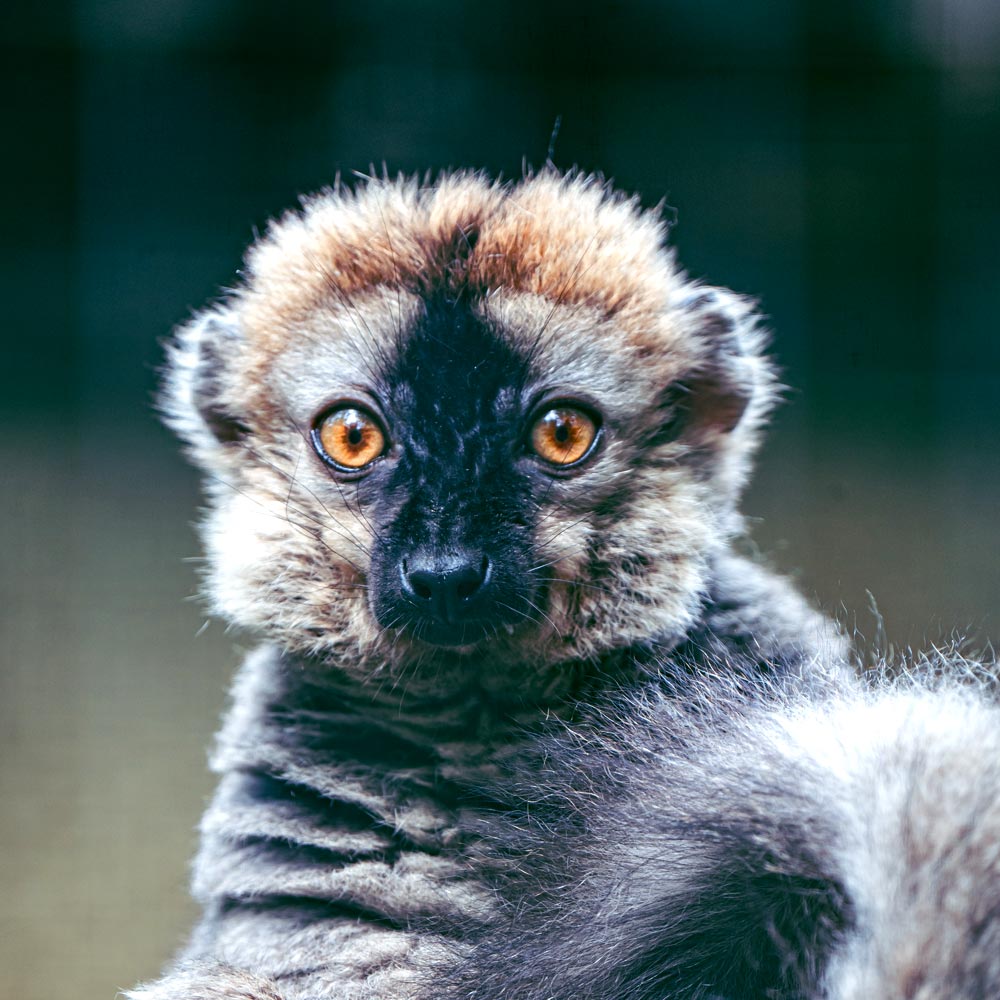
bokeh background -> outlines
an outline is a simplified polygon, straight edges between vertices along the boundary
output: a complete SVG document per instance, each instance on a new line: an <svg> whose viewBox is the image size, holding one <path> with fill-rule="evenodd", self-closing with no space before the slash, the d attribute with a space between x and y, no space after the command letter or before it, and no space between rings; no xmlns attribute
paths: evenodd
<svg viewBox="0 0 1000 1000"><path fill-rule="evenodd" d="M194 916L184 887L196 820L211 786L203 757L245 639L204 618L195 593L197 482L150 408L162 337L231 279L251 235L302 193L383 161L391 172L475 165L513 177L545 160L556 118L555 162L604 172L652 205L665 197L680 258L692 273L760 297L790 387L747 502L756 546L828 609L873 636L872 593L893 644L926 645L958 629L986 640L1000 636L1000 6L993 0L628 0L622 3L430 0L285 0L53 0L3 6L0 93L3 102L0 457L0 995L23 1000L106 997L159 969Z"/></svg>

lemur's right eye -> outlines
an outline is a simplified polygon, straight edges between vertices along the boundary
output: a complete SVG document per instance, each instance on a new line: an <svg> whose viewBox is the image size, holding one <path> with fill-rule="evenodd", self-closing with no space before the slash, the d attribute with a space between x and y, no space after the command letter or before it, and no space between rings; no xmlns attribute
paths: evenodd
<svg viewBox="0 0 1000 1000"><path fill-rule="evenodd" d="M326 412L317 420L312 429L311 436L314 447L323 459L340 471L356 473L366 468L385 452L387 439L380 423L370 412L353 405L345 405Z"/></svg>

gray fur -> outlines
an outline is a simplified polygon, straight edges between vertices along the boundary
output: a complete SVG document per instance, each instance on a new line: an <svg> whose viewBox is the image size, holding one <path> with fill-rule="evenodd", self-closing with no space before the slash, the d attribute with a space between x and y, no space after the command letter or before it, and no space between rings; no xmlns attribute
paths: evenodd
<svg viewBox="0 0 1000 1000"><path fill-rule="evenodd" d="M686 689L682 708L675 698L631 696L603 716L602 740L581 742L575 733L550 743L516 787L522 810L517 818L496 814L484 833L509 863L499 881L508 911L505 929L482 938L472 956L445 971L426 996L517 1000L792 997L831 1000L979 1000L1000 995L1000 718L995 683L970 676L961 657L939 662L948 679L879 676L871 686L845 682L807 691L797 684L759 691L751 700L728 683L695 678Z"/></svg>
<svg viewBox="0 0 1000 1000"><path fill-rule="evenodd" d="M784 581L735 553L738 497L776 389L758 320L745 299L689 281L676 267L658 220L592 179L545 172L508 188L462 173L426 186L392 180L321 196L279 223L250 251L246 283L179 332L171 351L162 408L207 476L207 593L215 611L263 640L240 671L212 762L220 786L204 817L192 885L205 915L165 978L126 994L132 1000L392 1000L427 995L524 997L653 997L620 961L663 940L675 942L668 968L715 972L732 964L721 952L696 948L685 913L704 921L697 933L718 934L733 914L694 905L691 887L718 888L718 871L738 880L717 898L730 900L772 864L809 879L823 905L806 909L776 953L767 911L748 910L747 941L770 940L778 965L757 978L818 996L824 982L843 999L894 981L892 917L858 872L893 860L892 839L902 823L926 852L884 877L917 880L920 906L944 899L926 859L947 854L954 870L991 878L993 771L983 766L979 798L954 783L954 813L984 824L973 837L930 824L914 790L933 789L949 736L934 744L923 694L900 695L913 712L880 742L845 743L842 728L852 719L888 713L897 694L870 695L857 687L841 635ZM373 567L396 498L365 496L354 480L333 477L309 445L310 420L345 395L378 412L385 381L440 292L524 361L528 391L582 398L604 416L601 456L536 493L530 564L545 606L468 647L432 646L406 627L379 626L371 602ZM986 743L994 709L948 694L951 718ZM711 996L688 975L661 996ZM856 806L873 796L886 803L874 818ZM892 772L884 781L874 764L892 751ZM815 751L824 738L840 763Z"/></svg>
<svg viewBox="0 0 1000 1000"><path fill-rule="evenodd" d="M407 697L406 691L357 686L330 676L317 677L309 664L264 647L248 659L236 682L232 706L211 762L222 780L202 823L202 847L194 868L194 891L206 914L172 976L129 997L146 1000L175 997L177 975L187 984L204 969L206 996L213 996L219 967L251 972L284 998L408 996L421 985L419 971L451 961L498 920L497 895L487 875L494 869L493 852L476 824L495 810L507 779L535 754L539 740L567 725L582 739L602 738L603 718L597 713L572 721L581 709L556 699L542 718L538 706L487 700L472 687L439 701ZM673 682L685 690L692 670L716 670L716 659L696 651L714 644L723 650L744 648L743 625L784 613L780 626L794 635L812 615L780 582L745 566L754 604L743 606L741 595L717 593L718 613L708 615L705 632L671 660L655 656L645 669L617 673L610 657L602 666L611 673L611 690L660 691ZM760 643L800 665L803 661L780 632L760 630ZM770 690L759 678L760 659L746 655L740 667L749 691ZM576 664L594 701L603 702L609 679ZM835 683L825 672L811 668L801 684ZM732 662L719 661L730 680L736 673ZM737 563L718 575L733 577Z"/></svg>

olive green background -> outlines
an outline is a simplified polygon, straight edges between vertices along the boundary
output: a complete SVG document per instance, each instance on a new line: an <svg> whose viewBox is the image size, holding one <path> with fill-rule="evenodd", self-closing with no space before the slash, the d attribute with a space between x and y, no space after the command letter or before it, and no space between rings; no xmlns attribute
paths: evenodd
<svg viewBox="0 0 1000 1000"><path fill-rule="evenodd" d="M761 297L790 389L746 504L756 544L824 606L873 637L872 592L892 643L926 645L957 629L986 639L1000 636L1000 329L1000 7L992 0L577 2L378 0L361 4L248 0L55 0L29 11L8 3L0 14L3 117L0 420L0 996L28 1000L104 998L159 969L193 918L184 883L198 816L211 785L203 759L245 638L207 621L195 599L197 482L150 408L162 337L232 278L251 234L304 192L384 161L391 172L477 165L512 177L545 159L557 116L556 163L602 171L652 205L665 198L680 258L692 273Z"/></svg>

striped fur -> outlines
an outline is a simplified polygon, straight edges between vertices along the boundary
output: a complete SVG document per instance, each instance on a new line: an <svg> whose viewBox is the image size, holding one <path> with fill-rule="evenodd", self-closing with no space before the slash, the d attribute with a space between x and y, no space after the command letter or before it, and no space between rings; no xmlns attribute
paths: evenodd
<svg viewBox="0 0 1000 1000"><path fill-rule="evenodd" d="M820 624L783 584L748 569L743 594L718 590L701 628L666 657L649 646L617 651L598 663L576 665L576 700L555 699L543 714L537 705L485 701L472 690L438 702L407 697L407 692L357 686L327 677L319 684L301 662L267 647L250 656L238 677L232 706L212 760L221 784L202 822L202 848L194 868L194 891L206 914L175 970L162 981L128 995L139 1000L214 997L240 974L257 976L261 984L248 997L410 997L421 985L420 971L448 963L497 924L496 853L479 822L505 807L506 782L553 732L568 727L582 739L601 739L602 718L582 705L605 702L608 692L676 689L682 703L692 676L720 672L752 698L782 682L769 674L773 666L811 685L830 681L776 631L747 636L745 623L772 618L793 631L805 621ZM732 563L718 573L723 587L743 568Z"/></svg>

